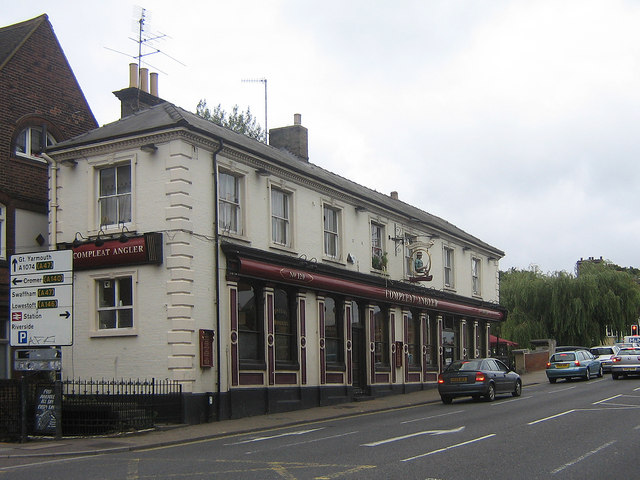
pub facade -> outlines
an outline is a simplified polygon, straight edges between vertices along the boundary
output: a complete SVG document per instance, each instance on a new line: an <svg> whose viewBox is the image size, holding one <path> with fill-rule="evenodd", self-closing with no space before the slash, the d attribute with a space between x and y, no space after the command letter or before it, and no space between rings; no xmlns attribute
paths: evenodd
<svg viewBox="0 0 640 480"><path fill-rule="evenodd" d="M124 113L121 119L46 150L58 172L56 179L55 245L74 251L74 311L73 344L63 348L63 378L169 378L183 383L185 416L189 423L203 422L212 403L215 418L224 419L351 401L357 397L399 394L435 387L438 373L455 359L488 355L490 326L505 319L505 311L499 304L498 268L503 252L445 221L399 199L396 192L386 195L329 172L308 160L307 131L297 114L291 126L271 130L269 145L220 127L157 97L144 108ZM139 89L134 85L115 94L123 100Z"/></svg>

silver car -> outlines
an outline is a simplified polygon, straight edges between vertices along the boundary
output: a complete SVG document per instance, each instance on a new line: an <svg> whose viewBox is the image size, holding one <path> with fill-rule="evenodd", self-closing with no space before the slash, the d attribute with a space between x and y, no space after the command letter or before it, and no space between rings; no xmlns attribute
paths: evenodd
<svg viewBox="0 0 640 480"><path fill-rule="evenodd" d="M628 347L626 348L622 348L612 359L611 371L612 379L617 380L620 376L626 377L629 375L640 375L640 347Z"/></svg>
<svg viewBox="0 0 640 480"><path fill-rule="evenodd" d="M604 372L611 372L612 358L620 351L620 347L613 345L602 345L593 347L590 350L591 353L598 358L602 365Z"/></svg>

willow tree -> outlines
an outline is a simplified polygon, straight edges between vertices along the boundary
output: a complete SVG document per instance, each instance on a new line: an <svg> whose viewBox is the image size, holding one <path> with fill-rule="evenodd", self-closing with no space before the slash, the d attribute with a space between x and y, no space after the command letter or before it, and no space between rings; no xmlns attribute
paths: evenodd
<svg viewBox="0 0 640 480"><path fill-rule="evenodd" d="M577 277L561 271L546 275L536 271L509 270L500 274L500 303L509 310L507 320L500 328L501 335L527 347L531 340L537 338L553 338L560 344L570 344L591 346L600 343L606 336L607 329L623 334L629 331L629 325L637 323L640 312L640 287L637 276L630 272L604 263L593 266L582 267Z"/></svg>

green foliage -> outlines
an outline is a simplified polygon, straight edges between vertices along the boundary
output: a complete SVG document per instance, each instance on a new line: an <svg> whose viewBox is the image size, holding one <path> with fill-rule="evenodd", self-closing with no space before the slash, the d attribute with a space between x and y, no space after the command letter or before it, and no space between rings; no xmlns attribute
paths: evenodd
<svg viewBox="0 0 640 480"><path fill-rule="evenodd" d="M248 106L246 111L239 112L239 106L235 104L230 115L219 104L211 111L207 105L206 100L202 99L197 104L196 114L207 120L211 121L219 125L230 129L238 133L246 135L259 141L264 141L266 133L258 123L256 119L251 113Z"/></svg>
<svg viewBox="0 0 640 480"><path fill-rule="evenodd" d="M555 338L558 344L591 346L599 343L606 337L606 328L624 333L629 331L629 325L638 323L640 311L640 287L637 270L620 268L605 262L595 263L586 262L581 265L578 277L561 272L545 275L537 271L526 271L513 269L500 273L500 303L509 310L507 321L500 326L500 335L516 342L523 347L529 346L532 339L541 338Z"/></svg>

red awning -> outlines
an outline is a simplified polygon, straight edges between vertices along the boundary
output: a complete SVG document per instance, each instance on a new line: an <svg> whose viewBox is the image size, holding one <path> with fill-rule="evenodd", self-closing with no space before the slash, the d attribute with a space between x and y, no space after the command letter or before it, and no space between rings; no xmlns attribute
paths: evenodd
<svg viewBox="0 0 640 480"><path fill-rule="evenodd" d="M490 345L494 345L498 344L498 339L500 344L505 344L509 346L518 346L518 344L517 343L503 338L499 338L494 335L489 335L490 341Z"/></svg>

